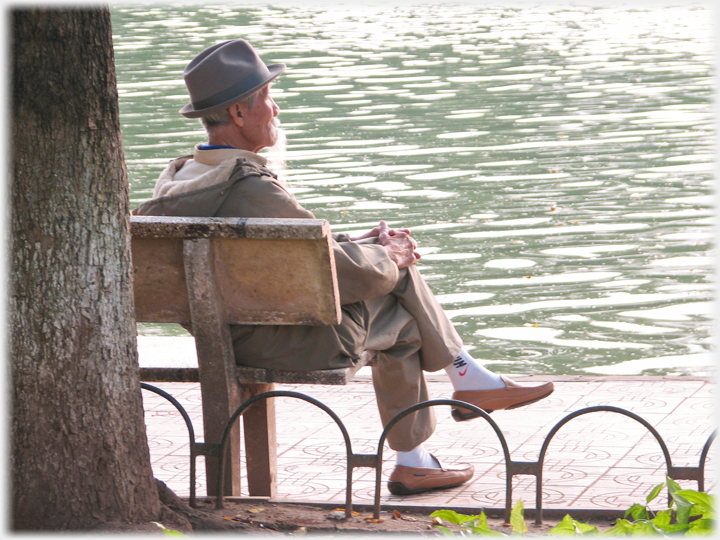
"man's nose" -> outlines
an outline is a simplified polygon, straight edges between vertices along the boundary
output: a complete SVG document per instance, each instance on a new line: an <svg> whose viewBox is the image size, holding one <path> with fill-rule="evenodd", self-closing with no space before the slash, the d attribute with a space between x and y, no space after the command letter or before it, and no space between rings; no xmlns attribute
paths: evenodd
<svg viewBox="0 0 720 540"><path fill-rule="evenodd" d="M279 116L280 110L278 106L275 101L271 98L272 102L273 117Z"/></svg>

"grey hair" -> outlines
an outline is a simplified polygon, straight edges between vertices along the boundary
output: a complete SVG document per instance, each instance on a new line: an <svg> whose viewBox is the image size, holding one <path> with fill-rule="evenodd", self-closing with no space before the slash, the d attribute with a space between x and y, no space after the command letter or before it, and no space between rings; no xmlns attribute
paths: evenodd
<svg viewBox="0 0 720 540"><path fill-rule="evenodd" d="M199 120L207 132L211 131L215 128L229 125L232 120L229 109L229 108L219 112L200 117ZM254 107L258 95L261 89L254 92L237 103L243 104L248 108Z"/></svg>
<svg viewBox="0 0 720 540"><path fill-rule="evenodd" d="M230 124L231 120L229 109L222 110L224 111L200 117L199 119L201 123L207 132L212 131L215 127L226 126Z"/></svg>

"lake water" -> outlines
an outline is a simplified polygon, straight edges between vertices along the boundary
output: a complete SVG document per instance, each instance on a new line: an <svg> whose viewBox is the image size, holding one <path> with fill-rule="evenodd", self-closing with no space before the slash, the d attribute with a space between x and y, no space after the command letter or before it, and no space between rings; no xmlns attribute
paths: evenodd
<svg viewBox="0 0 720 540"><path fill-rule="evenodd" d="M710 4L582 6L521 3L503 7L480 3L363 3L361 8L339 3L281 3L248 7L193 5L111 7L123 135L133 208L150 196L155 179L168 160L191 153L194 144L206 140L199 122L180 117L178 110L188 101L181 72L196 53L220 40L248 38L267 63L284 62L289 68L272 90L288 135L287 178L301 204L331 223L334 231L366 231L381 219L412 230L421 247L420 268L474 355L497 372L528 374L709 374L713 372L714 316L714 47ZM180 327L140 325L140 335L179 335Z"/></svg>

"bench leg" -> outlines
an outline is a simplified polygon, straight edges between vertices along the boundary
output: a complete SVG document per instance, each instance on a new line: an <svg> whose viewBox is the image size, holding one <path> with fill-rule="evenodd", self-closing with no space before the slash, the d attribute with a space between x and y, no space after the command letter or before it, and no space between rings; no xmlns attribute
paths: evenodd
<svg viewBox="0 0 720 540"><path fill-rule="evenodd" d="M247 466L247 478L249 495L273 497L277 496L277 448L274 398L270 398L255 403L243 413L243 425ZM242 401L264 392L274 391L274 384L269 384L241 384Z"/></svg>
<svg viewBox="0 0 720 540"><path fill-rule="evenodd" d="M208 238L202 239L184 239L183 244L183 258L193 331L198 359L199 375L201 387L205 443L220 443L228 419L242 402L235 376L236 365L230 331L226 320L221 295L215 281L213 246ZM235 422L225 452L226 457L223 495L240 496L241 479L239 422ZM217 493L218 457L206 455L206 466L208 495L213 496Z"/></svg>
<svg viewBox="0 0 720 540"><path fill-rule="evenodd" d="M218 395L210 392L203 392L202 400L203 406L203 419L205 442L219 443L229 417L228 410L235 410L242 402L231 399L231 403L221 403L225 400L218 400ZM239 421L236 421L230 433L225 450L225 461L223 486L224 496L240 496L241 482L240 431ZM212 456L205 456L206 479L208 496L215 496L217 492L217 484L219 461L218 457Z"/></svg>

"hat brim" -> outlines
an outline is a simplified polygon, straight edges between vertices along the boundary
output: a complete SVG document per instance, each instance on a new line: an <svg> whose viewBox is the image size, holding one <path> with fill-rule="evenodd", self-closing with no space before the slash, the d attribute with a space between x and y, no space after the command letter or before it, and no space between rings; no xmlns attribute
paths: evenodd
<svg viewBox="0 0 720 540"><path fill-rule="evenodd" d="M232 105L240 101L246 97L270 83L287 69L285 64L280 63L278 64L272 64L267 66L270 76L262 82L233 98L222 103L203 109L195 109L191 103L184 106L180 111L182 115L188 118L197 118L223 111Z"/></svg>

